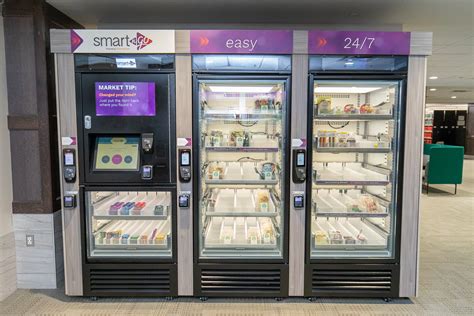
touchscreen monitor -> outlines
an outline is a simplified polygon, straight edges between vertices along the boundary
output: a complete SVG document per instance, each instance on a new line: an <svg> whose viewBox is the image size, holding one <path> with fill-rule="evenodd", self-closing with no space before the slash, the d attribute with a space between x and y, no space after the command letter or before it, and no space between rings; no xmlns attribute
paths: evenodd
<svg viewBox="0 0 474 316"><path fill-rule="evenodd" d="M128 137L97 137L96 140L94 170L105 171L138 171L139 167L139 137Z"/></svg>

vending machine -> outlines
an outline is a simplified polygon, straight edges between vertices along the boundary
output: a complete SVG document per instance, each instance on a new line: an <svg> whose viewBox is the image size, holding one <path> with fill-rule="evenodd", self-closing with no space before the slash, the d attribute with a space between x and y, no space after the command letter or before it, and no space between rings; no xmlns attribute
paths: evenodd
<svg viewBox="0 0 474 316"><path fill-rule="evenodd" d="M341 296L364 297L398 297L400 248L404 131L408 56L386 56L372 57L327 55L323 56L309 56L309 83L308 132L309 158L308 175L312 178L307 183L306 265L305 274L305 295L309 297Z"/></svg>
<svg viewBox="0 0 474 316"><path fill-rule="evenodd" d="M194 177L195 181L194 198L195 219L194 228L195 235L194 264L194 295L202 297L263 296L279 298L288 295L288 228L289 138L291 57L287 55L207 55L193 55L193 125Z"/></svg>
<svg viewBox="0 0 474 316"><path fill-rule="evenodd" d="M83 296L177 296L176 239L176 197L175 92L174 55L144 55L75 54L75 67L78 143L78 170L82 243L82 262ZM75 181L76 153L68 151L64 155L64 167L71 169L71 181ZM76 203L72 195L70 203Z"/></svg>

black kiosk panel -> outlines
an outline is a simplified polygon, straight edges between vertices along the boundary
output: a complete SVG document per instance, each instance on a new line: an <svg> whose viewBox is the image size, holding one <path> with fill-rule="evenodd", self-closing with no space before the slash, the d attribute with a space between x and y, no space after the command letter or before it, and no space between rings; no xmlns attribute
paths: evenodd
<svg viewBox="0 0 474 316"><path fill-rule="evenodd" d="M87 72L77 73L78 99L78 126L83 132L79 140L82 155L81 182L86 183L116 183L145 184L174 183L176 175L170 170L175 170L174 101L174 94L169 92L174 88L174 75L167 73L146 73L118 72L112 73Z"/></svg>

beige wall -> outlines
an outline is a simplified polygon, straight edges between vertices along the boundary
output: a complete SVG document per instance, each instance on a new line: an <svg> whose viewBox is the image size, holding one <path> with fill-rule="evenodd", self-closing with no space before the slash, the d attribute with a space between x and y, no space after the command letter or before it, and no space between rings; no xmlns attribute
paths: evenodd
<svg viewBox="0 0 474 316"><path fill-rule="evenodd" d="M4 36L3 17L0 16L0 237L12 231L12 186L11 163L10 145L9 134L7 126L7 117L8 109L7 96L6 79L5 56Z"/></svg>

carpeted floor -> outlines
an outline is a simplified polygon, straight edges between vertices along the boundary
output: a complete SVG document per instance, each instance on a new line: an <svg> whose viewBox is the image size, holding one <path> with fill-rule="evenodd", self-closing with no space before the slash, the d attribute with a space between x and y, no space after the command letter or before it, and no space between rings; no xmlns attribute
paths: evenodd
<svg viewBox="0 0 474 316"><path fill-rule="evenodd" d="M100 299L96 303L84 298L72 298L64 296L61 290L53 291L19 290L0 304L0 315L94 315L99 316L114 315L173 315L236 316L317 315L474 315L474 253L473 249L474 235L473 217L474 211L474 160L465 160L464 183L458 187L458 194L452 196L453 186L436 185L431 188L429 195L423 194L422 203L420 281L419 296L410 300L395 300L390 303L386 303L379 299L322 299L312 302L302 299L288 299L278 302L271 299L210 299L206 302L201 302L197 299L182 298L171 301L159 299Z"/></svg>

